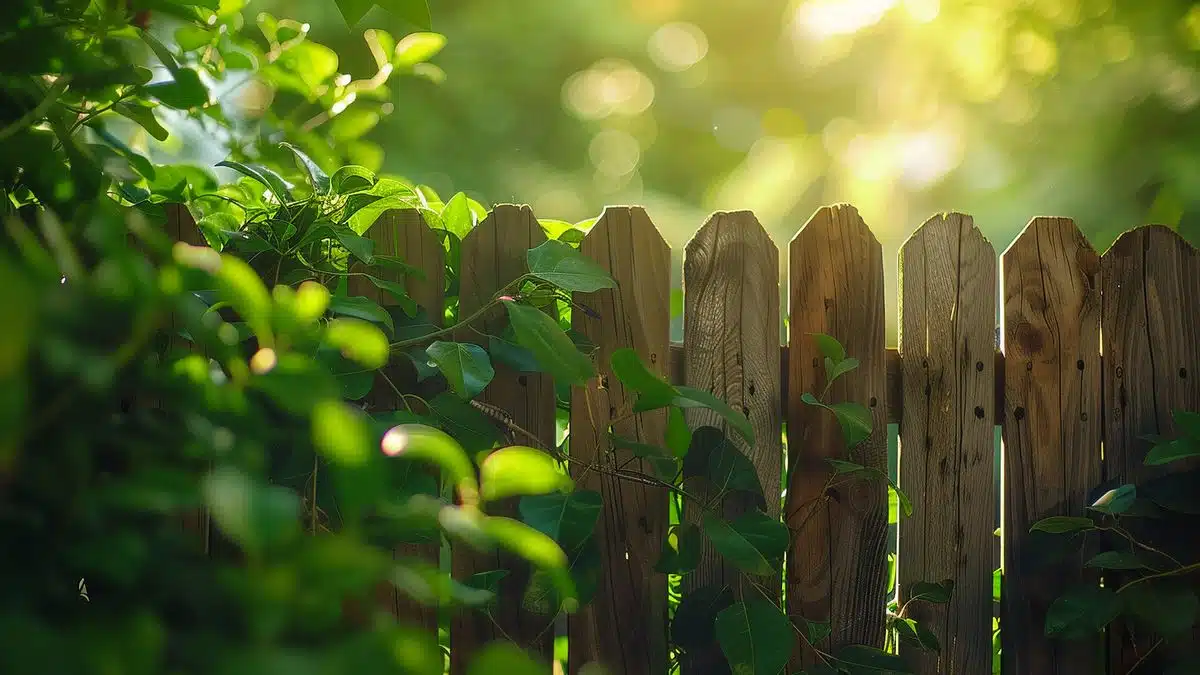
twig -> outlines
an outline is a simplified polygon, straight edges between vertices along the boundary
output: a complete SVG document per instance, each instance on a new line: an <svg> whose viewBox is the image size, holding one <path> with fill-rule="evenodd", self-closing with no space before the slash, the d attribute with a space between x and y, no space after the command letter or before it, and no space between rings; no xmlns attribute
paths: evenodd
<svg viewBox="0 0 1200 675"><path fill-rule="evenodd" d="M57 102L59 97L69 85L71 80L71 76L63 76L58 78L46 93L44 98L33 108L28 111L21 117L7 126L0 130L0 142L7 139L40 118Z"/></svg>

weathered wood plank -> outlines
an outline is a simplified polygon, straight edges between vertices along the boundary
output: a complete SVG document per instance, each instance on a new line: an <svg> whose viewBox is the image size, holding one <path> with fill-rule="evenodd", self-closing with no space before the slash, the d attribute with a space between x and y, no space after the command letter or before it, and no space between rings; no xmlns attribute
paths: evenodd
<svg viewBox="0 0 1200 675"><path fill-rule="evenodd" d="M651 370L665 377L669 362L669 325L670 251L643 209L636 207L609 207L581 244L581 252L609 271L620 287L586 295L585 302L598 313L598 319L581 312L573 313L573 327L597 346L598 378L572 391L570 453L576 460L599 466L601 470L575 471L579 489L599 490L605 505L595 531L603 570L594 602L568 618L569 671L576 674L588 661L597 661L612 672L627 675L659 675L667 670L666 627L666 576L653 571L668 524L668 494L662 489L619 479L604 471L616 468L616 457L609 450L608 431L645 443L662 443L666 416L660 412L629 415L633 401L610 370L610 355L619 348L634 348ZM636 459L625 467L652 474L651 467Z"/></svg>
<svg viewBox="0 0 1200 675"><path fill-rule="evenodd" d="M1196 462L1155 468L1142 465L1150 443L1141 437L1151 434L1170 436L1178 432L1172 419L1173 410L1200 411L1200 272L1200 255L1174 231L1158 225L1125 232L1105 254L1101 262L1103 365L1105 420L1105 479L1138 484L1173 471L1196 468ZM1160 522L1135 524L1135 533L1182 560L1195 560L1200 553L1200 542L1194 537L1162 536L1167 532L1179 533L1180 524L1175 518ZM1135 644L1127 624L1117 623L1110 626L1110 672L1125 673L1152 646L1154 637L1142 631ZM1163 672L1165 659L1188 646L1178 637L1140 664L1139 672ZM1119 575L1105 575L1111 583L1120 584Z"/></svg>
<svg viewBox="0 0 1200 675"><path fill-rule="evenodd" d="M858 643L882 647L885 638L883 589L886 581L887 486L882 480L855 480L825 489L832 472L827 459L852 461L887 472L885 326L882 248L853 206L840 205L819 209L791 242L789 262L789 393L787 412L790 481L785 514L794 535L786 569L788 614L814 621L832 621L831 648ZM831 402L857 402L872 408L874 432L849 453L838 421L828 411L802 403L799 394L810 391L819 397L826 385L824 359L811 333L827 333L840 341L850 356L861 361L859 368L835 381L826 398ZM813 662L816 655L797 650L792 670Z"/></svg>
<svg viewBox="0 0 1200 675"><path fill-rule="evenodd" d="M886 417L888 424L898 424L902 416L903 401L902 370L900 355L898 350L889 348L885 351L887 404ZM994 355L996 376L995 411L995 424L1001 424L1004 417L1004 388L1003 384L1004 356L998 349ZM683 384L685 380L685 356L683 342L678 342L671 345L670 382L677 384ZM780 348L780 365L781 399L785 409L788 399L787 382L789 363L789 348L785 345Z"/></svg>
<svg viewBox="0 0 1200 675"><path fill-rule="evenodd" d="M726 434L753 462L767 498L763 506L759 499L740 493L725 497L722 514L730 519L764 506L768 514L778 519L782 457L779 349L778 250L752 212L715 213L687 245L684 266L685 311L684 316L685 385L711 392L748 415L755 432L755 446L751 447L729 429ZM726 562L705 538L698 569L682 578L684 596L710 584L732 588L736 599L751 600L761 592L744 588L744 575ZM683 674L709 674L728 668L717 643L700 653L689 653L681 664ZM707 409L690 409L685 416L691 428L726 426L717 414ZM699 524L703 513L701 506L685 501L684 522ZM706 502L716 496L701 485L688 490ZM779 581L764 584L767 593L778 593Z"/></svg>
<svg viewBox="0 0 1200 675"><path fill-rule="evenodd" d="M1002 605L1002 665L1005 675L1067 675L1096 672L1099 654L1095 643L1047 639L1044 630L1046 609L1063 590L1083 579L1076 559L1054 566L1033 566L1029 560L1038 535L1029 531L1032 524L1049 516L1083 514L1089 493L1101 481L1100 258L1071 220L1063 218L1035 218L1003 255L1003 316L1006 381L1006 412L1003 430L1005 453L1003 544L1005 576Z"/></svg>
<svg viewBox="0 0 1200 675"><path fill-rule="evenodd" d="M914 582L953 579L955 586L950 604L934 606L913 602L909 614L929 625L943 646L940 656L921 654L903 647L921 673L947 673L967 675L989 672L991 661L991 596L994 516L993 429L996 262L994 251L968 216L951 213L930 218L902 247L900 255L901 349L905 408L900 427L900 486L913 501L914 514L900 520L898 574L900 603L908 601Z"/></svg>
<svg viewBox="0 0 1200 675"><path fill-rule="evenodd" d="M451 629L451 673L465 673L471 657L488 642L499 639L510 639L548 663L552 654L554 617L532 612L523 606L523 596L531 574L528 565L505 553L481 554L465 546L455 545L452 550L454 577L461 581L476 573L499 569L510 571L500 582L498 597L487 614L474 611L463 611L455 614ZM496 206L463 240L459 316L470 315L492 300L497 292L527 271L526 252L545 241L545 235L529 206L505 205ZM495 377L477 400L504 410L516 425L528 431L550 447L555 442L555 405L553 380L546 374L517 372L493 359ZM486 335L500 335L507 325L507 316L498 309L458 333L456 340L488 346ZM517 499L489 505L489 514L518 517ZM520 438L518 443L530 445L530 439Z"/></svg>
<svg viewBox="0 0 1200 675"><path fill-rule="evenodd" d="M388 211L364 235L373 241L375 254L395 256L424 271L426 279L402 275L392 270L371 270L379 278L403 284L410 297L429 314L431 323L441 326L444 301L444 266L443 249L436 235L428 226L419 212L412 209ZM414 623L428 630L436 631L438 626L437 608L419 604L389 585L380 590L380 601L391 607L393 614L399 619ZM405 404L388 383L378 376L365 401L370 409L386 411L404 409ZM393 552L394 558L413 558L435 566L439 565L440 547L435 543L398 545ZM396 300L362 276L351 276L348 281L348 292L353 296L367 297L384 306L396 304ZM386 367L385 372L402 391L410 385L414 376L410 365L401 358Z"/></svg>

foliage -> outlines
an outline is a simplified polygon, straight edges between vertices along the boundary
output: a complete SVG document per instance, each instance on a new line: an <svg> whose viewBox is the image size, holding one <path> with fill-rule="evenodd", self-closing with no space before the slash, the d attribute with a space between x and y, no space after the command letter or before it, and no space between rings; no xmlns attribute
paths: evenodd
<svg viewBox="0 0 1200 675"><path fill-rule="evenodd" d="M4 228L0 278L12 299L0 345L0 539L7 578L22 580L0 591L0 662L3 672L443 672L437 636L395 623L372 600L378 588L394 587L418 602L485 612L504 569L484 571L483 578L453 579L417 559L392 559L397 544L448 540L483 551L507 549L534 569L525 604L553 621L589 601L597 589L599 493L576 490L571 475L586 470L662 487L700 507L702 518L670 528L657 573L680 575L695 569L704 537L756 587L778 574L791 539L787 526L758 509L729 520L718 507L733 492L769 499L743 449L756 441L746 416L707 391L666 383L631 350L617 351L608 367L636 399L615 421L653 412L669 420L661 445L609 434L611 457L630 452L652 472L604 463L586 466L552 439L535 438L476 400L497 374L494 362L551 376L562 390L597 378L592 345L564 328L589 294L616 286L612 278L575 248L591 224L543 223L552 238L527 253L527 270L468 316L458 312L459 250L485 208L461 192L444 201L431 189L379 171L377 152L361 140L394 72L431 75L424 61L441 49L441 36L416 32L397 42L381 30L366 33L379 73L364 81L337 73L337 54L309 40L305 23L258 14L259 39L245 35L241 0L62 0L15 3L0 10L20 30L2 35L8 118L0 132L15 150L3 158ZM791 656L796 627L777 601L712 587L678 608L671 629L676 654L714 640L738 671L778 672ZM827 389L803 399L835 415L851 452L832 463L826 490L849 480L888 480L879 471L854 463L853 449L872 432L871 414L859 403L824 402L830 384L858 367L831 336L816 336L826 355ZM384 213L399 209L420 212L448 252L446 270L421 269L376 248L370 230ZM228 152L225 183L200 167L155 163L137 136L166 137L190 123L215 136ZM825 672L904 671L898 656L863 645L822 651L830 626L797 617ZM272 93L256 119L234 118L221 102L232 73ZM499 645L480 654L471 671L533 672L528 657ZM446 308L420 307L404 281L437 272L446 278ZM938 644L900 607L888 621L895 639L933 650ZM200 239L174 242L162 225L185 226L194 215ZM690 428L684 410L713 410L721 425ZM913 594L913 602L945 602L947 582ZM490 505L516 498L520 519L488 514ZM344 0L338 4L352 22L371 6ZM507 317L499 335L482 332L483 318ZM469 329L480 334L479 344L451 339ZM702 501L689 489L699 480L710 489ZM890 486L907 513L907 498Z"/></svg>
<svg viewBox="0 0 1200 675"><path fill-rule="evenodd" d="M131 202L178 201L217 191L216 176L202 167L156 163L164 146L202 142L211 149L222 148L233 162L255 160L279 167L291 165L289 147L300 148L316 167L329 171L349 161L375 170L382 164L382 149L362 138L392 109L387 82L400 74L441 79L440 71L426 61L440 50L445 38L435 33L414 33L399 41L375 28L364 33L376 70L363 78L340 72L337 52L308 38L309 24L259 11L248 26L246 0L13 0L0 8L0 52L4 56L0 135L8 150L0 161L0 184L5 210L31 203L46 206L67 217L109 190Z"/></svg>
<svg viewBox="0 0 1200 675"><path fill-rule="evenodd" d="M1195 572L1200 569L1200 553L1195 544L1195 517L1200 511L1196 498L1200 484L1200 473L1190 461L1200 456L1200 413L1176 411L1173 417L1179 438L1147 438L1154 444L1145 457L1144 479L1135 484L1101 485L1086 514L1054 516L1040 520L1031 527L1031 539L1043 560L1056 563L1070 557L1082 562L1081 581L1061 594L1048 609L1044 629L1047 635L1066 640L1096 640L1105 629L1118 632L1119 641L1140 657L1128 672L1144 666L1148 672L1190 672L1196 661L1194 650L1160 648L1191 632L1200 616L1200 599Z"/></svg>

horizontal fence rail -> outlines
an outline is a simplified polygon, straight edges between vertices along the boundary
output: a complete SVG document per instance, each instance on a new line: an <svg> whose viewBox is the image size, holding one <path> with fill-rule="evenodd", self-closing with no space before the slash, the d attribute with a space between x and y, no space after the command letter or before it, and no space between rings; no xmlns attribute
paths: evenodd
<svg viewBox="0 0 1200 675"><path fill-rule="evenodd" d="M697 233L684 252L684 341L669 343L670 249L640 207L607 207L579 248L620 283L585 297L596 316L574 312L573 328L595 345L599 378L570 394L570 453L591 464L613 461L606 449L609 430L638 442L661 443L666 419L659 413L617 417L627 395L607 363L615 349L633 348L651 370L671 381L711 391L747 415L760 440L745 451L767 489L787 489L787 504L768 504L767 513L792 525L793 539L782 579L789 616L832 624L832 633L812 647L828 650L851 644L884 645L888 542L886 486L863 485L820 500L810 516L796 515L821 492L841 439L836 422L801 401L801 394L823 388L821 360L809 333L829 333L862 363L858 370L834 384L831 397L868 405L876 426L855 461L888 471L886 423L899 425L899 484L912 501L913 515L900 518L896 592L903 603L915 581L955 581L950 603L917 610L943 647L937 656L900 651L917 673L991 673L997 425L1003 440L1003 526L1002 671L1007 675L1063 675L1103 669L1124 673L1137 661L1125 626L1115 625L1094 641L1067 643L1046 639L1042 630L1048 606L1067 584L1083 579L1076 566L1026 566L1030 524L1053 515L1081 515L1100 480L1131 482L1145 477L1146 434L1173 435L1172 410L1200 408L1200 256L1172 230L1138 226L1099 255L1069 218L1035 218L1000 256L965 214L939 214L920 226L899 252L899 349L886 349L883 254L879 243L853 206L822 207L789 243L784 257L751 212L717 212ZM459 580L479 570L512 566L489 618L457 613L450 624L451 671L463 673L470 656L491 640L508 637L549 662L555 633L568 638L568 672L596 660L615 673L656 675L668 671L667 576L653 570L669 520L667 492L593 472L579 481L605 498L595 535L603 567L594 601L564 621L540 615L522 597L530 574L508 559L452 548L449 563ZM525 251L547 238L528 206L498 205L461 243L460 312L478 306L525 269ZM443 249L439 239L415 210L386 213L368 232L377 247L425 270L428 280L398 279L436 322L444 309ZM543 439L555 437L555 391L548 375L515 372L500 365L482 398ZM714 551L705 549L698 569L682 580L684 598L705 584L724 583L740 594L739 581ZM435 629L438 608L417 607L392 589L380 589L381 600L398 618ZM718 673L728 667L715 644L681 661L685 675ZM179 208L168 223L176 238L195 239L185 210ZM413 543L396 552L438 562L438 546ZM798 646L788 672L813 665L815 651ZM370 395L373 406L394 406L392 389L378 386ZM788 271L788 305L777 305L780 266ZM720 419L698 412L688 423L720 426ZM782 316L788 317L788 346L777 342ZM503 318L480 327L484 334L503 331ZM374 297L375 287L354 285L351 292ZM789 486L779 482L782 467L794 468ZM751 504L726 504L730 516ZM501 513L516 515L514 504L500 504ZM457 339L479 342L478 332Z"/></svg>

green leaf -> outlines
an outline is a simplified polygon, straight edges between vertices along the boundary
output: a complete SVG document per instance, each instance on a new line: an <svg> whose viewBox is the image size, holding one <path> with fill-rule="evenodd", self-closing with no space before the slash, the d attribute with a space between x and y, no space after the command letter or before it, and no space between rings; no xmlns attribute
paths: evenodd
<svg viewBox="0 0 1200 675"><path fill-rule="evenodd" d="M193 24L185 24L175 31L174 36L176 44L184 51L193 51L209 45L214 41L216 37L215 33Z"/></svg>
<svg viewBox="0 0 1200 675"><path fill-rule="evenodd" d="M520 500L519 511L524 522L555 540L566 551L571 552L580 549L591 535L598 520L602 507L602 500L600 492L586 490L575 492L525 496Z"/></svg>
<svg viewBox="0 0 1200 675"><path fill-rule="evenodd" d="M541 367L537 360L529 350L517 344L514 332L510 326L506 326L500 335L489 335L489 352L496 361L505 365L516 372L531 373L539 372Z"/></svg>
<svg viewBox="0 0 1200 675"><path fill-rule="evenodd" d="M1173 420L1178 430L1186 437L1196 441L1200 441L1200 412L1195 412L1183 410L1175 410L1172 414Z"/></svg>
<svg viewBox="0 0 1200 675"><path fill-rule="evenodd" d="M900 640L905 643L917 646L921 650L937 653L941 652L940 643L935 634L925 626L912 619L900 617L893 620L892 626Z"/></svg>
<svg viewBox="0 0 1200 675"><path fill-rule="evenodd" d="M923 581L915 582L911 585L908 600L916 600L936 604L945 604L949 602L953 594L954 582L951 578L936 583Z"/></svg>
<svg viewBox="0 0 1200 675"><path fill-rule="evenodd" d="M844 438L848 447L853 448L869 437L873 428L873 419L870 409L858 403L846 402L831 404L823 404L812 393L806 392L801 397L802 401L809 405L825 408L834 414L843 432Z"/></svg>
<svg viewBox="0 0 1200 675"><path fill-rule="evenodd" d="M825 367L826 365L826 386L835 381L842 376L858 368L860 363L857 359L851 358L846 358L839 362L835 363L826 356Z"/></svg>
<svg viewBox="0 0 1200 675"><path fill-rule="evenodd" d="M435 341L426 348L426 352L446 378L453 391L465 399L472 399L483 391L493 378L495 373L487 352L477 345L469 343Z"/></svg>
<svg viewBox="0 0 1200 675"><path fill-rule="evenodd" d="M509 642L498 641L487 644L472 658L467 669L467 675L540 675L551 668L548 664L538 662L516 644Z"/></svg>
<svg viewBox="0 0 1200 675"><path fill-rule="evenodd" d="M678 395L671 404L684 408L707 408L717 413L740 434L749 445L753 447L755 440L753 428L745 414L734 410L726 403L709 392L685 386L677 386Z"/></svg>
<svg viewBox="0 0 1200 675"><path fill-rule="evenodd" d="M371 450L373 436L366 418L360 410L340 401L332 400L319 403L314 407L312 415L312 429L314 446L332 462L349 467L363 466L367 463Z"/></svg>
<svg viewBox="0 0 1200 675"><path fill-rule="evenodd" d="M692 436L692 442L684 461L683 474L685 478L696 477L705 477L720 495L732 490L751 493L760 499L759 505L765 509L764 493L756 470L752 461L726 437L722 431L714 427L706 426L696 430Z"/></svg>
<svg viewBox="0 0 1200 675"><path fill-rule="evenodd" d="M683 459L687 455L692 442L693 434L684 417L683 412L679 408L671 407L668 412L667 428L665 434L665 444L677 458Z"/></svg>
<svg viewBox="0 0 1200 675"><path fill-rule="evenodd" d="M783 523L771 518L761 511L755 510L740 516L730 523L708 513L703 516L701 526L705 534L719 553L732 563L749 574L764 576L778 572L783 556L789 545L789 530Z"/></svg>
<svg viewBox="0 0 1200 675"><path fill-rule="evenodd" d="M307 281L297 287L292 305L292 311L297 321L302 324L311 323L322 317L329 306L331 296L327 288L317 282Z"/></svg>
<svg viewBox="0 0 1200 675"><path fill-rule="evenodd" d="M270 295L256 272L245 262L239 258L227 254L221 256L221 264L216 276L222 299L226 300L252 329L262 347L271 347L273 343L271 324L272 305Z"/></svg>
<svg viewBox="0 0 1200 675"><path fill-rule="evenodd" d="M296 538L300 531L300 505L297 495L287 488L261 484L230 466L217 469L205 478L203 488L205 500L213 519L222 532L238 543L247 552L254 554Z"/></svg>
<svg viewBox="0 0 1200 675"><path fill-rule="evenodd" d="M519 521L507 518L493 516L484 519L483 528L487 535L504 548L521 557L550 574L554 587L566 599L576 599L576 591L567 569L568 560L561 547L546 535Z"/></svg>
<svg viewBox="0 0 1200 675"><path fill-rule="evenodd" d="M365 368L372 370L383 367L388 362L389 346L386 336L373 324L355 319L337 319L330 322L325 328L325 340L331 346L336 348L348 359L355 361Z"/></svg>
<svg viewBox="0 0 1200 675"><path fill-rule="evenodd" d="M400 424L388 430L381 441L381 446L384 454L390 457L402 457L436 466L444 472L446 480L467 498L473 499L478 493L478 486L475 476L475 468L461 445L444 432L425 425L415 424Z"/></svg>
<svg viewBox="0 0 1200 675"><path fill-rule="evenodd" d="M366 237L359 236L351 231L339 228L333 231L339 242L344 247L356 258L369 265L371 264L374 250L374 241Z"/></svg>
<svg viewBox="0 0 1200 675"><path fill-rule="evenodd" d="M333 315L348 316L360 319L384 326L389 334L394 333L394 321L390 314L382 307L368 298L359 296L352 297L340 296L331 297L329 309Z"/></svg>
<svg viewBox="0 0 1200 675"><path fill-rule="evenodd" d="M427 0L376 0L379 5L392 14L424 30L429 30L432 26Z"/></svg>
<svg viewBox="0 0 1200 675"><path fill-rule="evenodd" d="M229 168L262 184L281 202L290 202L294 199L287 182L276 173L267 167L256 165L249 165L231 160L220 161L216 166Z"/></svg>
<svg viewBox="0 0 1200 675"><path fill-rule="evenodd" d="M392 64L397 67L409 67L429 60L444 48L446 41L446 37L438 33L428 32L414 32L401 39L395 49Z"/></svg>
<svg viewBox="0 0 1200 675"><path fill-rule="evenodd" d="M625 387L639 394L636 409L642 411L665 407L680 394L675 388L647 368L636 351L630 348L622 348L613 352L610 358L612 371Z"/></svg>
<svg viewBox="0 0 1200 675"><path fill-rule="evenodd" d="M368 280L374 285L388 294L408 317L416 318L418 311L418 307L416 303L408 293L406 288L403 284L371 275L367 275ZM375 256L373 260L377 265L381 256Z"/></svg>
<svg viewBox="0 0 1200 675"><path fill-rule="evenodd" d="M654 469L656 474L663 480L669 482L675 478L679 469L679 462L667 449L633 440L610 432L609 436L614 448L630 450L640 459L646 460Z"/></svg>
<svg viewBox="0 0 1200 675"><path fill-rule="evenodd" d="M911 501L907 495L889 478L888 480L889 496L889 511L890 513L893 496L898 507L896 520L898 523L900 511L907 517L911 516L913 512L913 507Z"/></svg>
<svg viewBox="0 0 1200 675"><path fill-rule="evenodd" d="M330 372L313 359L293 353L286 353L278 358L278 362L266 372L253 378L252 383L254 388L267 394L283 409L300 416L309 416L314 407L324 401L336 398L340 389L336 380Z"/></svg>
<svg viewBox="0 0 1200 675"><path fill-rule="evenodd" d="M720 612L715 621L716 635L721 649L733 672L776 675L782 671L791 656L795 641L791 621L775 604L762 598L757 598L744 603L736 603Z"/></svg>
<svg viewBox="0 0 1200 675"><path fill-rule="evenodd" d="M1092 504L1089 508L1093 510L1112 515L1117 515L1125 512L1131 507L1136 499L1136 486L1126 484L1106 492Z"/></svg>
<svg viewBox="0 0 1200 675"><path fill-rule="evenodd" d="M1159 635L1169 638L1188 632L1196 622L1200 602L1193 587L1185 582L1163 579L1132 584L1119 594L1125 605L1137 620Z"/></svg>
<svg viewBox="0 0 1200 675"><path fill-rule="evenodd" d="M719 613L733 604L733 594L728 586L718 585L708 585L685 594L676 609L671 625L671 639L677 646L686 650L699 650L711 647L717 639L715 623Z"/></svg>
<svg viewBox="0 0 1200 675"><path fill-rule="evenodd" d="M331 181L328 175L306 154L297 147L290 143L284 142L279 145L291 152L295 157L298 165L305 171L311 187L315 193L324 195L330 191Z"/></svg>
<svg viewBox="0 0 1200 675"><path fill-rule="evenodd" d="M656 572L681 575L695 570L700 561L702 539L700 529L691 523L682 523L673 527L664 541L660 557L654 568Z"/></svg>
<svg viewBox="0 0 1200 675"><path fill-rule="evenodd" d="M518 446L511 446L496 450L488 455L481 464L481 474L482 498L487 502L514 496L544 494L557 491L567 492L573 488L574 483L560 468L557 462L549 455L533 448Z"/></svg>
<svg viewBox="0 0 1200 675"><path fill-rule="evenodd" d="M440 213L441 222L444 228L461 239L466 237L469 232L474 228L476 223L474 214L471 209L469 199L464 193L458 192L444 205Z"/></svg>
<svg viewBox="0 0 1200 675"><path fill-rule="evenodd" d="M592 292L605 288L616 288L616 282L605 269L583 255L576 249L560 241L550 239L527 252L527 263L531 275L570 292Z"/></svg>
<svg viewBox="0 0 1200 675"><path fill-rule="evenodd" d="M820 333L812 333L811 335L814 339L821 354L832 361L834 365L839 364L846 359L846 353L844 348L840 342L835 338L829 335Z"/></svg>
<svg viewBox="0 0 1200 675"><path fill-rule="evenodd" d="M1047 612L1045 623L1045 635L1071 639L1089 638L1099 632L1121 612L1121 601L1112 589L1082 584L1071 589L1055 600Z"/></svg>
<svg viewBox="0 0 1200 675"><path fill-rule="evenodd" d="M154 114L152 106L138 101L124 101L113 106L114 111L136 123L148 132L152 137L161 142L166 140L169 136L168 130L162 126Z"/></svg>
<svg viewBox="0 0 1200 675"><path fill-rule="evenodd" d="M1144 463L1149 466L1156 466L1168 464L1177 461L1196 457L1200 457L1200 444L1190 437L1186 437L1157 444L1146 455Z"/></svg>
<svg viewBox="0 0 1200 675"><path fill-rule="evenodd" d="M500 438L499 430L491 419L453 393L446 391L430 400L430 408L440 427L457 440L467 452L474 456L480 452L491 449Z"/></svg>
<svg viewBox="0 0 1200 675"><path fill-rule="evenodd" d="M802 617L796 617L797 626L802 627L810 644L819 645L827 639L832 634L832 624L828 621L814 621L806 619Z"/></svg>
<svg viewBox="0 0 1200 675"><path fill-rule="evenodd" d="M375 174L363 166L349 165L336 170L330 180L331 188L335 194L346 195L369 189L375 184Z"/></svg>
<svg viewBox="0 0 1200 675"><path fill-rule="evenodd" d="M1031 527L1031 531L1040 531L1050 533L1065 533L1093 529L1096 524L1089 518L1065 516L1053 516L1041 520L1037 522Z"/></svg>
<svg viewBox="0 0 1200 675"><path fill-rule="evenodd" d="M911 672L904 659L875 648L862 645L848 645L835 652L833 656L838 661L840 666L847 666L860 669L864 672L871 671L882 671L881 675L891 674L900 675ZM849 672L856 673L861 672L853 669Z"/></svg>
<svg viewBox="0 0 1200 675"><path fill-rule="evenodd" d="M329 135L336 143L348 143L356 140L365 135L377 126L381 119L380 113L374 110L370 110L359 106L355 106L344 110L333 118L329 126Z"/></svg>
<svg viewBox="0 0 1200 675"><path fill-rule="evenodd" d="M196 71L190 68L180 68L173 73L174 80L151 84L144 87L145 92L165 105L177 109L186 110L206 105L209 101L209 92Z"/></svg>
<svg viewBox="0 0 1200 675"><path fill-rule="evenodd" d="M1126 570L1143 569L1151 569L1135 551L1128 550L1126 551L1106 551L1093 556L1084 566L1093 568Z"/></svg>
<svg viewBox="0 0 1200 675"><path fill-rule="evenodd" d="M510 301L504 303L518 344L530 350L545 371L562 384L582 385L594 376L595 372L591 360L579 351L553 318L536 308Z"/></svg>

